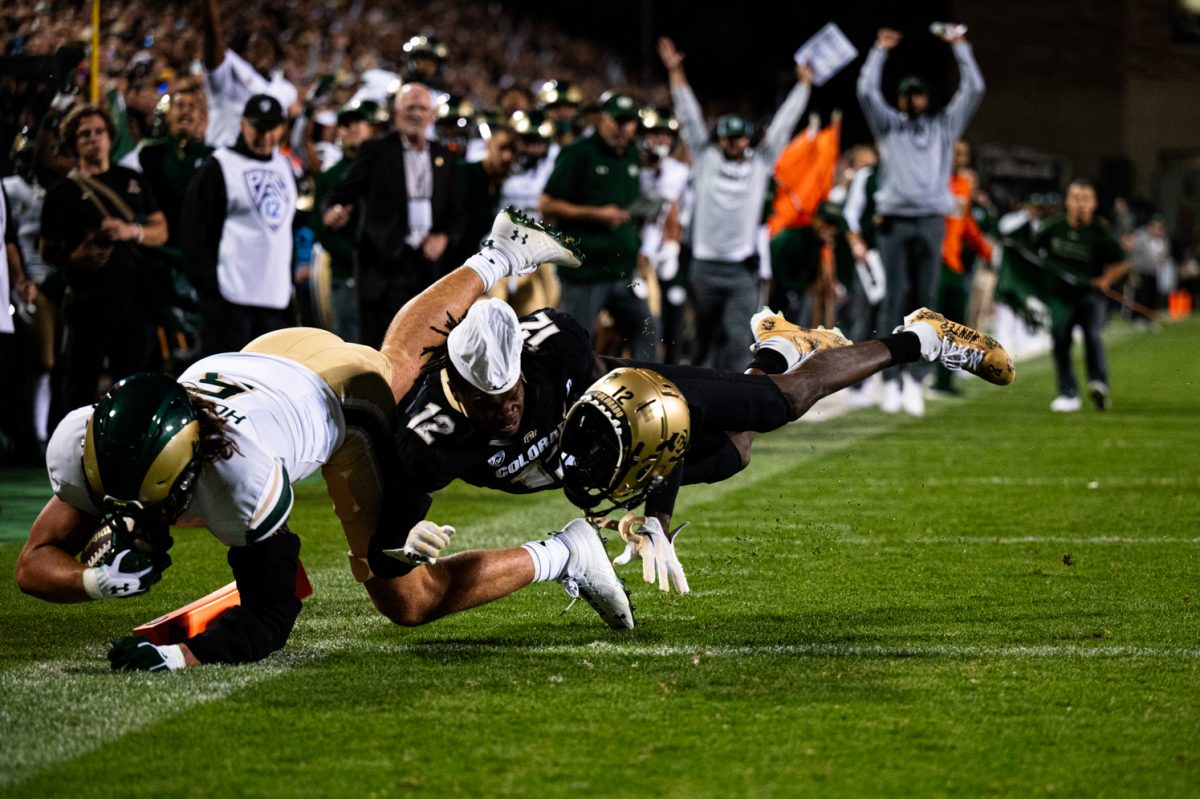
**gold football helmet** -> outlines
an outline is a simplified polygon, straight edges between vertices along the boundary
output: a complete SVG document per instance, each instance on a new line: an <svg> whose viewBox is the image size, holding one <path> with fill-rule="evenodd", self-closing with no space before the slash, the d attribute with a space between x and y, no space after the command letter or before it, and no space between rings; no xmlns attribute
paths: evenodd
<svg viewBox="0 0 1200 799"><path fill-rule="evenodd" d="M606 499L619 507L630 507L641 502L647 492L664 481L683 459L690 439L690 411L681 391L665 377L647 369L627 367L614 370L592 385L568 411L560 440L560 451L564 490L569 500L581 508L590 509Z"/></svg>

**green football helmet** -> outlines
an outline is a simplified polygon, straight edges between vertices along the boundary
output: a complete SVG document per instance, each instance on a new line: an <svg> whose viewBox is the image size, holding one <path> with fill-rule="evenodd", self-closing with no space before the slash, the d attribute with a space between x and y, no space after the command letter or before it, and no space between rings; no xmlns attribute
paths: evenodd
<svg viewBox="0 0 1200 799"><path fill-rule="evenodd" d="M583 97L582 91L569 81L547 80L539 88L537 94L538 109L552 108L563 105L576 106L582 105Z"/></svg>
<svg viewBox="0 0 1200 799"><path fill-rule="evenodd" d="M157 518L171 523L187 507L199 469L198 451L200 436L198 416L184 387L164 374L140 373L121 380L97 403L88 422L84 440L83 466L87 487L94 501L103 511L141 518Z"/></svg>
<svg viewBox="0 0 1200 799"><path fill-rule="evenodd" d="M642 368L627 367L613 370L591 386L568 411L560 438L560 451L563 487L567 498L578 507L589 510L607 499L617 507L631 507L641 502L648 492L664 482L682 461L690 439L690 411L682 393L676 385L658 373Z"/></svg>

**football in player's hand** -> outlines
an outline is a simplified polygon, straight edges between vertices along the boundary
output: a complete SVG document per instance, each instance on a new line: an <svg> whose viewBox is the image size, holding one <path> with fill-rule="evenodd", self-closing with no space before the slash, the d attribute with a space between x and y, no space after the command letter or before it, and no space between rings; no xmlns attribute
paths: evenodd
<svg viewBox="0 0 1200 799"><path fill-rule="evenodd" d="M105 562L112 553L113 542L114 524L127 520L111 517L105 519L86 543L79 557L80 562L87 567L93 567Z"/></svg>

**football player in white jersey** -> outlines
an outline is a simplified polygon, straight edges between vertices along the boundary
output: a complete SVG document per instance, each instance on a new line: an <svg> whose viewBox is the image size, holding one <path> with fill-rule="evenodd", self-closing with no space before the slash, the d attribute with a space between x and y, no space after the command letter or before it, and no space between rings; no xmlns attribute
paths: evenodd
<svg viewBox="0 0 1200 799"><path fill-rule="evenodd" d="M241 352L216 355L195 363L177 382L161 374L140 373L118 383L96 406L73 410L55 430L46 457L54 495L42 510L18 559L16 578L22 591L50 602L77 602L129 597L147 592L169 564L170 524L205 527L230 548L228 557L242 602L201 633L180 644L158 646L137 635L116 640L108 655L114 669L162 670L213 662L238 663L261 659L284 645L301 607L294 591L301 540L286 525L292 504L291 483L321 468L349 544L352 571L372 595L388 592L387 581L372 576L366 560L368 542L379 523L397 398L405 396L417 376L425 348L438 344L445 335L430 328L429 320L464 314L471 302L500 278L530 272L547 259L578 266L576 256L541 226L515 214L501 213L483 250L404 307L394 319L385 351L345 343L327 331L304 328L282 329L256 339ZM102 522L114 533L110 556L89 567L76 559ZM430 525L417 525L391 557L402 558L426 545ZM591 538L603 561L603 546L589 527Z"/></svg>

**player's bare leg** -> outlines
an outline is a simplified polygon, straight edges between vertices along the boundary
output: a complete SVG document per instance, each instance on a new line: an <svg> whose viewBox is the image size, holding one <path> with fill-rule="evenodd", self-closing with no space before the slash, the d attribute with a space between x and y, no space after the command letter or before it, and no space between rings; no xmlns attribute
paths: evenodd
<svg viewBox="0 0 1200 799"><path fill-rule="evenodd" d="M855 384L891 365L921 361L939 361L952 370L962 369L998 385L1006 385L1014 380L1015 372L1010 356L996 340L923 307L908 315L903 326L890 336L849 346L835 342L832 347L816 345L805 355L801 341L805 335L818 338L829 335L830 331L805 331L796 327L797 334L790 336L799 354L799 362L793 362L790 357L783 374L772 375L772 380L779 386L790 406L792 419L798 418L824 397ZM770 344L777 345L780 339L776 336ZM775 346L776 351L786 353L786 349Z"/></svg>
<svg viewBox="0 0 1200 799"><path fill-rule="evenodd" d="M467 259L466 263L430 286L403 306L390 323L380 350L392 364L391 387L397 402L408 393L416 379L428 349L438 346L445 340L448 318L460 319L471 305L501 277L532 273L545 261L563 267L578 267L582 261L574 243L562 237L556 230L507 207L496 216L489 239L484 242L481 251Z"/></svg>
<svg viewBox="0 0 1200 799"><path fill-rule="evenodd" d="M628 600L628 594L610 562L596 527L584 519L575 519L553 536L513 548L469 551L436 559L400 577L388 579L373 577L363 583L378 610L399 626L419 626L456 612L479 606L506 596L534 582L560 582L572 598L583 598L612 629L628 629L634 626L633 609Z"/></svg>
<svg viewBox="0 0 1200 799"><path fill-rule="evenodd" d="M373 578L366 581L364 586L378 610L395 623L402 626L419 626L451 614L479 606L504 597L532 583L535 575L534 564L523 546L503 549L467 551L438 559L435 564L418 567L405 576L392 579Z"/></svg>
<svg viewBox="0 0 1200 799"><path fill-rule="evenodd" d="M788 374L770 376L788 400L793 421L803 415L818 401L844 388L854 385L863 380L897 362L888 347L881 340L873 340L841 348L816 351L805 363L802 370Z"/></svg>

